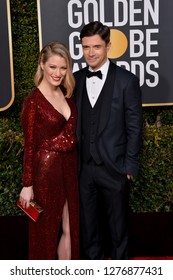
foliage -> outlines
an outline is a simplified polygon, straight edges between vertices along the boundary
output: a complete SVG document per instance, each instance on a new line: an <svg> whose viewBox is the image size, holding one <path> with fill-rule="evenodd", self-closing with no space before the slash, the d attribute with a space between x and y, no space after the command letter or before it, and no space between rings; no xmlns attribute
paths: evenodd
<svg viewBox="0 0 173 280"><path fill-rule="evenodd" d="M19 120L21 109L21 105L24 98L33 87L33 77L36 69L39 50L38 33L37 8L37 1L33 0L29 1L25 0L10 0L11 8L12 33L15 85L15 100L13 105L7 110L0 113L0 151L1 155L0 164L0 215L22 215L20 210L16 208L16 203L21 187L22 162L23 154L23 137ZM172 178L173 162L173 109L170 105L163 107L147 107L143 108L144 129L143 138L143 145L141 153L141 160L142 164L140 174L138 178L134 178L132 182L130 198L130 206L133 212L164 212L173 210L173 182Z"/></svg>
<svg viewBox="0 0 173 280"><path fill-rule="evenodd" d="M130 203L132 211L137 212L167 212L173 210L173 182L172 178L173 162L173 126L169 125L158 128L154 125L149 126L144 128L144 137L141 158L142 165L141 170L139 177L133 180L130 198Z"/></svg>
<svg viewBox="0 0 173 280"><path fill-rule="evenodd" d="M12 214L20 214L20 211L16 208L16 203L21 187L21 176L22 168L23 146L23 140L22 133L18 130L16 130L15 124L10 120L1 118L0 123L0 152L1 156L0 161L0 216Z"/></svg>

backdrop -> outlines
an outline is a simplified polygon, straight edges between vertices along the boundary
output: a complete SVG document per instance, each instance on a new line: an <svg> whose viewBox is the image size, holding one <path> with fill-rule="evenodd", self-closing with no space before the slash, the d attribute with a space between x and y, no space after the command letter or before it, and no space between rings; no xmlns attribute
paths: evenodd
<svg viewBox="0 0 173 280"><path fill-rule="evenodd" d="M11 30L10 9L10 1L8 0L0 0L0 111L6 110L6 109L10 107L14 100L14 83L13 70L12 49Z"/></svg>
<svg viewBox="0 0 173 280"><path fill-rule="evenodd" d="M143 106L166 105L173 105L173 73L172 69L173 61L173 19L172 15L173 7L173 0L77 0L37 0L39 24L39 32L40 48L49 41L54 40L58 40L64 42L69 47L73 62L73 72L85 66L85 63L82 54L82 50L79 38L79 34L82 27L89 22L98 20L110 27L111 31L111 39L112 45L108 56L119 65L127 69L135 74L139 77L143 96Z"/></svg>
<svg viewBox="0 0 173 280"><path fill-rule="evenodd" d="M118 65L127 69L135 74L139 77L142 91L143 101L143 106L156 106L173 105L173 76L172 72L173 58L173 19L172 15L173 7L173 0L71 0L37 0L38 14L39 36L40 48L49 41L54 40L58 40L64 42L69 49L73 60L73 71L80 69L86 65L83 58L79 36L81 28L90 21L98 20L110 27L111 31L111 41L112 45L108 56ZM10 0L1 0L0 3L0 97L0 111L7 109L14 102L14 82L12 52L11 27L10 14Z"/></svg>

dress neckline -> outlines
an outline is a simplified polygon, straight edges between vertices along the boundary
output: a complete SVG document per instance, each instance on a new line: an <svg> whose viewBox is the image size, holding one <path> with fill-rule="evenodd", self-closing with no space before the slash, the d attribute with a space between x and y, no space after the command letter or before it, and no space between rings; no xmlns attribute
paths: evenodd
<svg viewBox="0 0 173 280"><path fill-rule="evenodd" d="M43 98L53 109L53 110L63 118L64 118L64 119L67 123L71 117L72 114L71 109L67 100L66 101L70 109L70 115L68 119L66 119L64 115L57 110L52 104L44 95L37 86L37 89L40 94Z"/></svg>

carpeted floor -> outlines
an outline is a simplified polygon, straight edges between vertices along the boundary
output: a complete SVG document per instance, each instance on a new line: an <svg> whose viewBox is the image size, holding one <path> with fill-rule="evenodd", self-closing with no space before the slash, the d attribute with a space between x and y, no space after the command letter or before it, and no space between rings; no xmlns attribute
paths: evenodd
<svg viewBox="0 0 173 280"><path fill-rule="evenodd" d="M132 260L173 260L173 256L146 256L142 257L134 257L130 259Z"/></svg>
<svg viewBox="0 0 173 280"><path fill-rule="evenodd" d="M173 212L169 213L132 213L130 220L130 229L129 248L129 252L130 260L173 260ZM6 259L7 260L19 260L23 259L24 260L28 258L28 220L26 216L20 216L16 217L10 216L2 216L0 219L1 230L0 231L0 260Z"/></svg>

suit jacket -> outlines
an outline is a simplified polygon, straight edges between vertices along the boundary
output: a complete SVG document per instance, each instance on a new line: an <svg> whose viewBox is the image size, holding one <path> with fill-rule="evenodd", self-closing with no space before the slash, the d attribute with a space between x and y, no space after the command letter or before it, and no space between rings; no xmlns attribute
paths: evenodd
<svg viewBox="0 0 173 280"><path fill-rule="evenodd" d="M97 146L102 159L105 165L109 170L112 173L118 172L122 174L126 174L137 175L138 173L140 164L139 159L139 155L141 143L142 119L142 108L141 93L138 78L130 72L116 65L110 61L110 63L106 80L102 90L104 91L104 100L102 103L100 110L100 118L97 129ZM87 67L86 67L74 73L76 84L74 92L78 111L77 135L79 143L79 153L80 155L81 141L81 119L82 99L83 91L86 81L86 75Z"/></svg>

